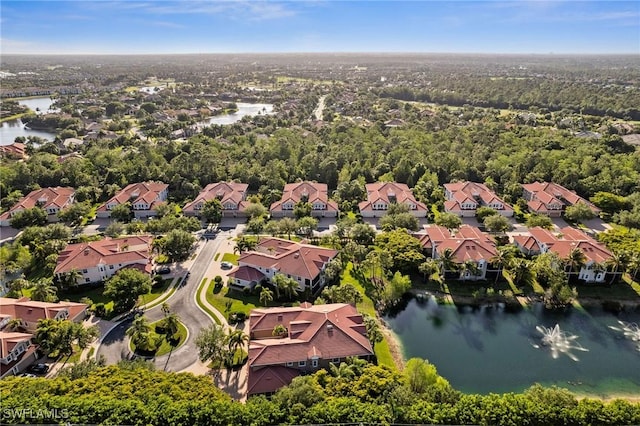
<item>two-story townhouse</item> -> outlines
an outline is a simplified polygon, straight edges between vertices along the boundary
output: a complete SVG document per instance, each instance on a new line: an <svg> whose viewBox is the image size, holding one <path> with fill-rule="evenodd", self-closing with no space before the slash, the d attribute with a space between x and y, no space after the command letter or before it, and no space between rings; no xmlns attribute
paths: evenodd
<svg viewBox="0 0 640 426"><path fill-rule="evenodd" d="M222 217L242 217L246 216L244 210L249 203L246 200L248 184L233 182L219 182L217 183L211 183L206 186L192 202L186 204L183 209L183 213L187 216L199 216L201 210L207 201L218 199L222 205Z"/></svg>
<svg viewBox="0 0 640 426"><path fill-rule="evenodd" d="M420 239L424 246L430 247L433 259L440 259L446 251L450 251L451 260L456 264L455 270L446 270L450 274L455 273L457 278L461 280L479 280L487 278L487 272L497 273L496 269L492 268L491 260L497 253L496 245L489 235L472 226L462 225L458 231L454 233L449 232L446 228L436 225L430 225L425 228L424 234L415 234Z"/></svg>
<svg viewBox="0 0 640 426"><path fill-rule="evenodd" d="M0 379L10 375L17 375L37 359L36 351L36 347L32 342L33 335L26 333L0 331Z"/></svg>
<svg viewBox="0 0 640 426"><path fill-rule="evenodd" d="M6 212L0 215L0 226L10 226L10 222L12 217L19 212L29 208L40 207L47 213L47 219L50 223L58 221L57 215L60 211L74 202L75 190L69 187L51 187L49 188L44 188L32 191L26 196L22 198Z"/></svg>
<svg viewBox="0 0 640 426"><path fill-rule="evenodd" d="M366 185L367 196L367 200L359 203L358 207L362 217L371 218L383 216L386 212L391 204L405 204L409 209L409 213L418 218L426 217L427 213L427 207L422 203L416 200L412 192L406 184L393 182L379 182Z"/></svg>
<svg viewBox="0 0 640 426"><path fill-rule="evenodd" d="M505 217L512 217L514 212L512 206L505 202L485 185L481 183L471 182L463 182L449 183L444 185L446 202L444 203L445 211L459 216L468 217L472 217L476 215L476 210L480 207L488 207L492 208Z"/></svg>
<svg viewBox="0 0 640 426"><path fill-rule="evenodd" d="M317 294L324 285L324 270L328 262L337 256L337 250L303 244L276 238L263 238L254 250L242 254L238 260L238 267L231 270L229 274L230 279L229 285L237 289L252 288L263 280L270 281L277 272L295 280L298 284L298 291L310 290L312 294Z"/></svg>
<svg viewBox="0 0 640 426"><path fill-rule="evenodd" d="M373 349L368 339L363 319L354 306L347 304L337 304L315 305L306 302L297 307L259 308L251 311L249 321L248 394L271 394L281 387L289 384L294 377L314 372L322 368L328 369L331 363L338 364L350 357L358 357L369 360L374 358ZM277 326L285 327L282 334L273 333Z"/></svg>
<svg viewBox="0 0 640 426"><path fill-rule="evenodd" d="M574 277L588 283L604 283L608 278L615 279L619 278L622 273L619 269L609 268L608 263L612 258L612 254L605 246L581 231L571 227L562 228L558 234L542 228L534 227L529 230L530 238L535 241L536 245L531 244L529 249L521 243L527 241L522 237L518 239L514 238L514 243L520 250L529 255L535 255L551 251L555 253L564 261L568 261L573 251L577 250L582 253L584 262L576 272L569 267L564 269L570 278Z"/></svg>
<svg viewBox="0 0 640 426"><path fill-rule="evenodd" d="M589 201L581 197L574 192L558 184L551 182L536 182L528 184L522 184L523 192L523 197L527 202L528 208L531 212L552 217L560 217L563 213L566 207L575 205L579 203L584 203L596 214L600 213L599 209Z"/></svg>
<svg viewBox="0 0 640 426"><path fill-rule="evenodd" d="M286 184L281 199L271 205L270 210L272 217L293 217L296 204L303 202L308 202L311 206L311 216L316 217L337 217L339 211L337 203L328 197L328 189L327 184L307 181Z"/></svg>
<svg viewBox="0 0 640 426"><path fill-rule="evenodd" d="M129 184L97 209L96 217L107 218L111 216L111 210L115 207L122 204L130 203L135 218L143 218L152 217L157 215L156 207L158 204L166 201L168 194L168 185L160 182L146 182L140 183Z"/></svg>
<svg viewBox="0 0 640 426"><path fill-rule="evenodd" d="M84 243L69 244L59 255L54 273L59 280L64 280L65 276L73 271L78 271L77 285L106 281L113 276L116 272L125 267L133 267L150 274L152 270L151 253L151 246L152 236L130 236L119 238L107 238L103 240Z"/></svg>

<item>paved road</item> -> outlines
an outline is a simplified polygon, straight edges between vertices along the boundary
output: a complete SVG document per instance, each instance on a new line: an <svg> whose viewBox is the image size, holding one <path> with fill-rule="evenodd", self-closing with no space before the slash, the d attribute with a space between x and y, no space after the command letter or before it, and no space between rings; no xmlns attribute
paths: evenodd
<svg viewBox="0 0 640 426"><path fill-rule="evenodd" d="M221 243L229 234L225 232L220 235L214 240L209 240L200 242L199 252L190 269L190 276L167 302L172 312L176 313L188 330L188 336L186 342L173 353L156 358L154 362L157 368L169 371L181 371L197 361L197 351L195 340L200 329L209 325L212 321L197 305L195 298L198 286L206 274L214 255ZM97 357L104 354L107 364L114 364L120 360L129 358L131 354L128 348L128 342L125 338L126 329L130 326L132 320L128 319L118 324L105 336L97 352ZM160 305L147 310L144 315L151 323L160 319L164 316ZM186 273L186 270L177 269L179 273Z"/></svg>

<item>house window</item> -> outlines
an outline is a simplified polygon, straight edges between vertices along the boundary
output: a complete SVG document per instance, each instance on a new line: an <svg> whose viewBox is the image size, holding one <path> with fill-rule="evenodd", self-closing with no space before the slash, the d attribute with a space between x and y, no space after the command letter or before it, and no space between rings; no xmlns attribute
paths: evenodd
<svg viewBox="0 0 640 426"><path fill-rule="evenodd" d="M294 362L287 362L286 365L288 367L292 367L294 364Z"/></svg>
<svg viewBox="0 0 640 426"><path fill-rule="evenodd" d="M113 265L109 265L109 269L113 270L114 268L114 266Z"/></svg>
<svg viewBox="0 0 640 426"><path fill-rule="evenodd" d="M81 272L86 273L89 271L87 269L82 269L84 270Z"/></svg>
<svg viewBox="0 0 640 426"><path fill-rule="evenodd" d="M318 361L317 359L313 359L312 362L312 366L313 368L317 368L318 366Z"/></svg>
<svg viewBox="0 0 640 426"><path fill-rule="evenodd" d="M306 365L306 361L299 361L298 363L298 367L305 367Z"/></svg>
<svg viewBox="0 0 640 426"><path fill-rule="evenodd" d="M87 283L91 281L90 280L89 278L85 278L85 282Z"/></svg>
<svg viewBox="0 0 640 426"><path fill-rule="evenodd" d="M331 362L335 364L335 363L339 363L340 362L340 358L332 358L332 361Z"/></svg>

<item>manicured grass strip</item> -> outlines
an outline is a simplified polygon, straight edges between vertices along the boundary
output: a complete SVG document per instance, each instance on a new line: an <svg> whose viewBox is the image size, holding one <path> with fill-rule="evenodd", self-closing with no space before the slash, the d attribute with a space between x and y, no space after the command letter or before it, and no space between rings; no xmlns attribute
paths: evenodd
<svg viewBox="0 0 640 426"><path fill-rule="evenodd" d="M626 282L640 297L640 283L637 282L632 280L630 275L628 274L624 274L623 277L624 282Z"/></svg>
<svg viewBox="0 0 640 426"><path fill-rule="evenodd" d="M220 253L218 253L220 252L216 253L214 257L214 261L217 261L219 259Z"/></svg>
<svg viewBox="0 0 640 426"><path fill-rule="evenodd" d="M369 315L377 319L377 313L373 302L366 294L365 289L362 285L352 274L353 268L353 264L350 262L344 270L341 280L341 285L350 284L354 286L362 295L363 301L357 304L357 308L360 313ZM395 370L397 367L395 363L385 335L382 341L376 344L374 348L378 364L387 366Z"/></svg>
<svg viewBox="0 0 640 426"><path fill-rule="evenodd" d="M222 257L221 261L226 261L236 265L238 264L239 255L234 253L224 253Z"/></svg>
<svg viewBox="0 0 640 426"><path fill-rule="evenodd" d="M502 271L502 275L511 289L514 295L522 295L522 290L517 287L513 282L513 280L510 273L507 271L503 269Z"/></svg>
<svg viewBox="0 0 640 426"><path fill-rule="evenodd" d="M206 285L208 279L204 277L201 283L198 288L196 296L196 302L200 308L206 312L213 320L213 321L219 325L221 325L220 321L214 312L213 312L201 301L200 296L202 288L202 287ZM210 289L207 289L207 294L209 290Z"/></svg>

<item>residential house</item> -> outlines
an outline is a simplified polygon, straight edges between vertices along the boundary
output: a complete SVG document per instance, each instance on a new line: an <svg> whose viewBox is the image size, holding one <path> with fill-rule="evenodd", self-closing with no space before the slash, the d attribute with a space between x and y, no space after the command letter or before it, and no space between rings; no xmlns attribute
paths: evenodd
<svg viewBox="0 0 640 426"><path fill-rule="evenodd" d="M573 191L571 191L562 186L552 182L537 182L528 184L522 184L523 190L523 197L527 202L529 210L533 213L554 217L560 217L565 209L578 203L583 203L590 207L594 214L598 214L600 210L587 200L579 196Z"/></svg>
<svg viewBox="0 0 640 426"><path fill-rule="evenodd" d="M27 157L26 152L26 147L24 143L15 142L7 145L0 145L0 157L6 157L16 159L24 159Z"/></svg>
<svg viewBox="0 0 640 426"><path fill-rule="evenodd" d="M305 181L301 182L286 184L281 199L271 205L270 210L272 217L293 217L295 205L300 202L307 202L312 205L311 216L318 217L338 217L338 206L336 202L328 198L328 189L327 184L314 182Z"/></svg>
<svg viewBox="0 0 640 426"><path fill-rule="evenodd" d="M362 216L367 218L383 216L386 212L391 204L395 203L407 205L411 214L416 217L426 217L428 208L424 204L416 200L412 192L406 184L393 182L379 182L366 185L367 196L367 200L359 203L359 210Z"/></svg>
<svg viewBox="0 0 640 426"><path fill-rule="evenodd" d="M317 294L324 285L324 270L328 262L337 256L339 251L277 238L263 238L254 250L241 254L238 260L238 266L229 273L229 286L237 289L252 288L263 280L271 280L277 272L297 281L299 291L309 290L313 294Z"/></svg>
<svg viewBox="0 0 640 426"><path fill-rule="evenodd" d="M183 209L183 213L188 216L198 216L207 201L218 199L222 205L222 217L245 217L244 210L249 203L246 199L248 184L232 182L209 183L199 194L194 201L186 204Z"/></svg>
<svg viewBox="0 0 640 426"><path fill-rule="evenodd" d="M62 302L54 303L33 301L26 297L18 299L0 297L0 378L10 375L15 375L19 373L36 360L37 356L36 351L37 347L33 343L33 335L37 328L37 324L40 319L69 320L76 322L82 321L86 316L88 305L74 302ZM8 325L11 320L19 320L19 325L9 329Z"/></svg>
<svg viewBox="0 0 640 426"><path fill-rule="evenodd" d="M431 256L435 259L440 259L445 251L450 250L452 259L457 266L455 270L448 270L449 275L455 274L458 279L465 280L479 280L487 278L487 272L496 273L498 272L490 266L491 259L497 254L496 244L489 235L470 225L463 225L454 233L443 227L436 225L428 225L423 232L413 235L420 239L422 245L427 251L431 250Z"/></svg>
<svg viewBox="0 0 640 426"><path fill-rule="evenodd" d="M328 369L330 363L338 364L350 357L359 357L369 360L374 358L374 352L366 333L366 328L361 314L351 304L337 304L315 305L306 302L297 307L259 308L252 310L249 320L248 395L261 394L271 394L281 387L290 384L293 378L303 374L312 373L322 368ZM280 325L284 327L284 333L274 335L274 329Z"/></svg>
<svg viewBox="0 0 640 426"><path fill-rule="evenodd" d="M446 200L444 206L446 212L453 213L459 216L468 217L475 217L478 207L489 207L494 209L500 214L506 217L512 217L514 212L512 207L501 199L491 190L485 185L481 183L471 182L461 182L444 184Z"/></svg>
<svg viewBox="0 0 640 426"><path fill-rule="evenodd" d="M51 187L49 188L44 188L32 191L26 196L22 198L6 212L0 215L0 226L10 226L11 218L17 213L24 210L36 207L40 207L46 211L48 222L54 222L58 221L57 215L60 211L74 202L75 190L70 187Z"/></svg>
<svg viewBox="0 0 640 426"><path fill-rule="evenodd" d="M146 182L140 183L129 184L122 190L97 209L97 217L105 218L110 216L113 208L119 205L129 202L135 217L140 218L152 217L157 215L156 208L158 204L166 201L168 194L168 185L160 182Z"/></svg>
<svg viewBox="0 0 640 426"><path fill-rule="evenodd" d="M605 246L581 231L571 227L562 228L558 234L539 227L534 227L529 230L531 237L527 239L522 238L518 239L514 238L514 244L524 253L530 255L536 255L550 251L555 253L562 259L568 259L574 249L580 250L584 256L584 262L577 274L577 279L590 283L601 283L605 281L608 275L613 278L612 274L620 275L622 271L607 271L607 263L612 258L612 254ZM572 270L567 273L573 274Z"/></svg>
<svg viewBox="0 0 640 426"><path fill-rule="evenodd" d="M72 244L68 245L59 255L54 273L58 279L64 279L64 275L76 270L80 275L77 280L78 285L105 281L112 277L117 271L125 267L133 267L147 273L152 273L151 250L151 236L130 236L119 238L105 238L104 240Z"/></svg>

